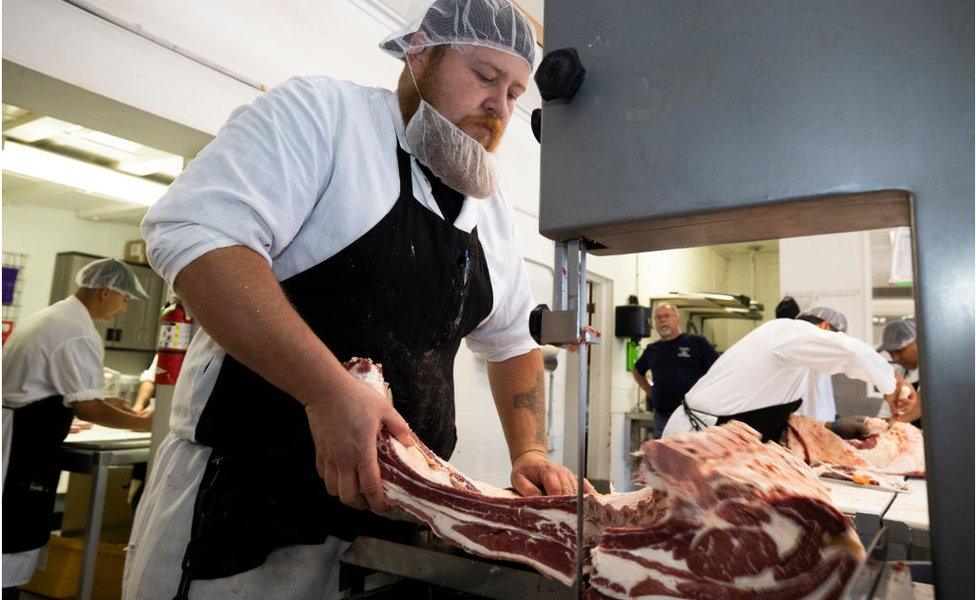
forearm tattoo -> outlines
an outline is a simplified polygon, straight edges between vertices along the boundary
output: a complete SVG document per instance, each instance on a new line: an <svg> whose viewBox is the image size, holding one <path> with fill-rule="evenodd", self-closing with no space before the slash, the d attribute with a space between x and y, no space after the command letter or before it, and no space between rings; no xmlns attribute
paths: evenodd
<svg viewBox="0 0 976 600"><path fill-rule="evenodd" d="M535 442L542 444L546 444L546 430L545 423L546 419L545 400L544 402L545 393L544 378L541 372L537 376L536 380L533 386L527 390L515 393L513 399L514 407L528 410L532 415L535 422L536 431Z"/></svg>

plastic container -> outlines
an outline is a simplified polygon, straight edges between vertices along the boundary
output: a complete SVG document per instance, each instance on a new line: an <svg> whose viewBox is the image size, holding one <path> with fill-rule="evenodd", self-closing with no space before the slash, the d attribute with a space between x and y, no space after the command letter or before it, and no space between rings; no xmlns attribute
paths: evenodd
<svg viewBox="0 0 976 600"><path fill-rule="evenodd" d="M16 288L16 284L20 269L15 267L2 266L2 303L6 305L13 304Z"/></svg>
<svg viewBox="0 0 976 600"><path fill-rule="evenodd" d="M65 599L74 598L77 591L82 552L84 545L83 540L79 538L62 537L58 534L52 534L49 543L42 552L38 567L29 583L23 589L30 592L57 599ZM93 600L117 600L121 598L121 586L125 555L123 544L100 543L94 578Z"/></svg>

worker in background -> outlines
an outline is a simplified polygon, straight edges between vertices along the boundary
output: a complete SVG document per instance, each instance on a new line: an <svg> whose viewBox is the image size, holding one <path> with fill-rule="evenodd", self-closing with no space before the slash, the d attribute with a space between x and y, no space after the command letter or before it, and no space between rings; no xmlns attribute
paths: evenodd
<svg viewBox="0 0 976 600"><path fill-rule="evenodd" d="M902 387L907 387L910 402L915 400L915 389L895 375L894 370L868 345L841 332L846 326L846 318L838 311L825 307L813 307L793 319L777 319L764 323L729 348L686 395L682 407L675 411L665 429L664 438L734 420L742 421L760 432L764 441L780 439L789 417L800 405L808 378L815 373L841 373L876 385L890 402L894 400Z"/></svg>
<svg viewBox="0 0 976 600"><path fill-rule="evenodd" d="M901 372L906 380L915 382L915 390L921 392L918 382L918 364L917 331L915 325L909 320L898 320L887 323L882 333L882 342L878 350L883 356L887 354L896 369ZM920 397L918 402L908 406L898 402L889 405L893 418L900 421L909 422L918 427L922 428L922 405Z"/></svg>
<svg viewBox="0 0 976 600"><path fill-rule="evenodd" d="M80 286L76 293L26 318L12 334L3 350L2 385L3 423L3 598L18 597L18 587L28 582L37 564L40 549L48 542L60 469L59 460L60 449L74 417L103 426L144 431L150 431L151 413L135 415L122 399L104 397L103 344L93 320L108 320L125 310L129 299L147 300L147 295L129 267L117 259L101 259L88 264L77 273L76 282Z"/></svg>
<svg viewBox="0 0 976 600"><path fill-rule="evenodd" d="M654 326L660 337L659 341L649 344L636 362L632 372L634 379L648 397L648 405L654 412L653 438L660 438L671 415L691 388L708 370L718 358L718 353L708 340L702 336L682 332L678 311L671 303L661 303L654 310ZM648 381L646 375L650 370L653 386Z"/></svg>
<svg viewBox="0 0 976 600"><path fill-rule="evenodd" d="M824 422L831 428L837 417L837 410L831 373L814 371L810 375L807 380L806 388L802 396L802 401L795 414ZM776 309L777 318L788 318L793 319L801 314L798 306L791 296L785 296ZM842 313L837 312L833 318L835 329L843 333L847 333L848 324L846 318ZM841 423L850 427L849 420ZM840 427L839 431L848 431Z"/></svg>
<svg viewBox="0 0 976 600"><path fill-rule="evenodd" d="M138 413L148 408L155 395L156 386L155 381L157 372L158 354L155 354L149 366L140 374L137 392L132 407L133 411Z"/></svg>
<svg viewBox="0 0 976 600"><path fill-rule="evenodd" d="M338 557L373 517L365 509L386 510L376 457L376 435L383 427L405 444L412 444L410 429L438 455L449 459L456 444L453 367L460 340L487 362L487 373L512 460L511 485L522 494L563 494L575 492L574 474L547 459L543 363L526 322L533 305L511 208L498 189L493 155L531 75L536 49L535 33L524 15L507 0L437 0L417 21L382 43L381 48L404 62L396 92L320 77L294 77L238 111L150 210L142 224L150 262L184 300L202 330L193 338L174 392L171 431L160 446L136 517L127 555L123 588L124 598L330 598L337 594ZM342 362L357 356L379 361L393 394L393 403L343 369Z"/></svg>
<svg viewBox="0 0 976 600"><path fill-rule="evenodd" d="M782 318L793 319L797 317L801 312L798 304L792 296L787 295L783 297L781 301L777 305L775 309L775 318Z"/></svg>
<svg viewBox="0 0 976 600"><path fill-rule="evenodd" d="M155 381L157 369L158 353L153 356L150 366L140 374L137 392L131 410L136 414L141 414L147 411L154 411L154 408L150 408L150 404L155 396L156 386ZM128 502L134 513L137 508L144 490L148 466L147 462L133 464L128 493Z"/></svg>

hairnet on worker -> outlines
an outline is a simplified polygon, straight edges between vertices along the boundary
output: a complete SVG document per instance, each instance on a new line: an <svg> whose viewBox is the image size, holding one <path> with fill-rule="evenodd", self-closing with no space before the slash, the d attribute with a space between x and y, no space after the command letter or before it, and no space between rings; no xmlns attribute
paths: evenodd
<svg viewBox="0 0 976 600"><path fill-rule="evenodd" d="M436 0L425 9L426 3L421 3L418 16L410 21L404 29L385 39L380 45L382 49L399 58L403 58L404 54L421 50L425 47L447 44L481 46L507 52L525 60L531 69L534 63L536 38L532 26L520 10L507 0Z"/></svg>
<svg viewBox="0 0 976 600"><path fill-rule="evenodd" d="M805 316L812 316L828 323L837 331L846 333L848 328L848 323L846 317L840 312L831 308L823 306L814 306L800 313L797 318Z"/></svg>
<svg viewBox="0 0 976 600"><path fill-rule="evenodd" d="M126 264L119 260L112 258L106 258L91 262L78 271L76 278L77 286L88 288L107 288L139 300L147 300L148 296L133 272Z"/></svg>
<svg viewBox="0 0 976 600"><path fill-rule="evenodd" d="M904 348L917 339L917 333L914 324L906 320L899 320L888 323L885 327L882 334L882 342L879 350L887 351L898 350Z"/></svg>

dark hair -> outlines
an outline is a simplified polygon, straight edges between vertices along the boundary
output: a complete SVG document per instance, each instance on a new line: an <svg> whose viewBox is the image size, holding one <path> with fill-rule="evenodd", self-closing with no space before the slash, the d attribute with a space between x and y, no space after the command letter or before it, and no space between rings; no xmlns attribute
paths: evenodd
<svg viewBox="0 0 976 600"><path fill-rule="evenodd" d="M823 323L827 323L831 331L838 331L834 326L825 320L815 316L811 315L799 315L794 319L805 321L813 324L819 326Z"/></svg>
<svg viewBox="0 0 976 600"><path fill-rule="evenodd" d="M775 314L776 318L784 318L793 319L797 317L801 311L797 303L793 297L789 296L784 296L775 309Z"/></svg>

